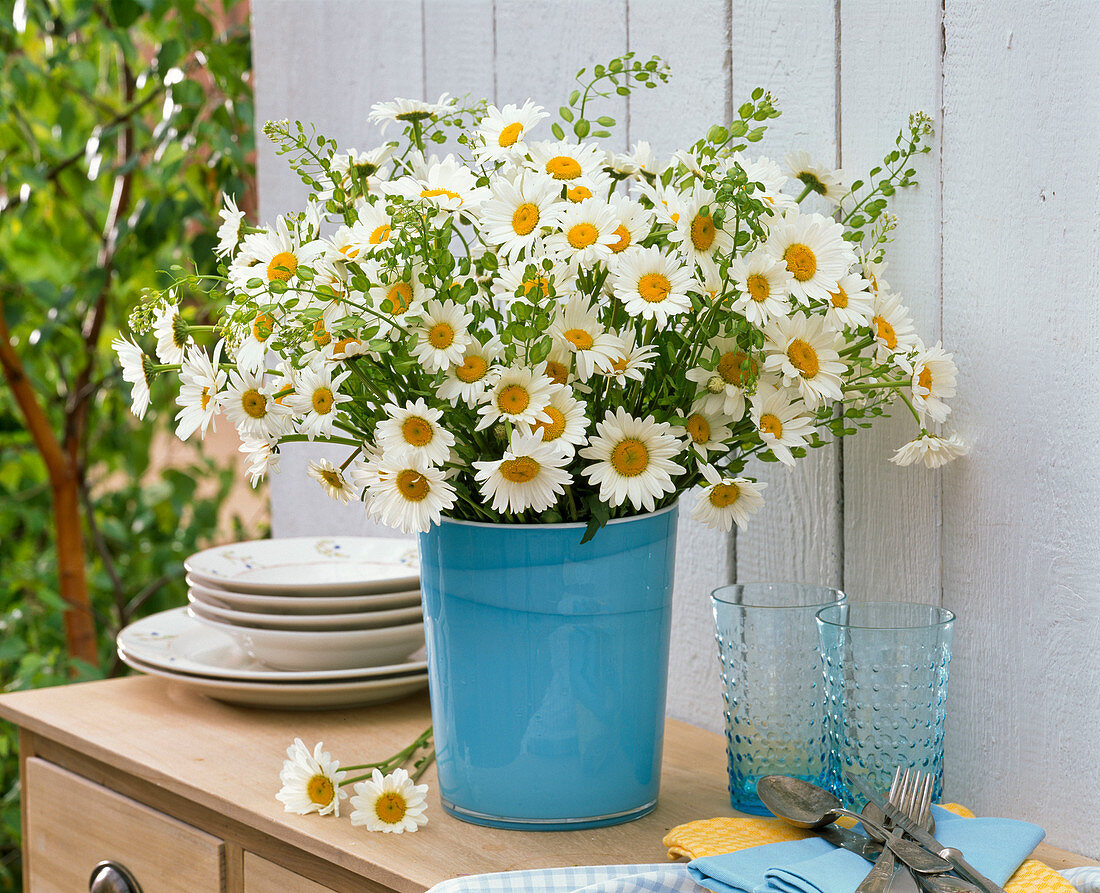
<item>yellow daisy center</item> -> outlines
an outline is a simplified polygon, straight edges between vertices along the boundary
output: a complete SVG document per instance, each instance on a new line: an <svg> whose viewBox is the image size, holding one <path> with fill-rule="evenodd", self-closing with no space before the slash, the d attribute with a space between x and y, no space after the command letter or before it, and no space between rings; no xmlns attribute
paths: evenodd
<svg viewBox="0 0 1100 893"><path fill-rule="evenodd" d="M575 249L583 249L595 243L599 237L599 233L595 226L586 222L573 225L568 232L567 237L569 244Z"/></svg>
<svg viewBox="0 0 1100 893"><path fill-rule="evenodd" d="M200 397L201 410L206 410L211 399L210 391L209 387L203 387Z"/></svg>
<svg viewBox="0 0 1100 893"><path fill-rule="evenodd" d="M395 484L399 492L408 500L418 502L426 498L430 491L430 483L424 475L413 469L403 469L396 477Z"/></svg>
<svg viewBox="0 0 1100 893"><path fill-rule="evenodd" d="M241 398L241 405L246 414L253 418L257 419L264 418L267 412L266 407L266 397L257 390L253 388L242 393Z"/></svg>
<svg viewBox="0 0 1100 893"><path fill-rule="evenodd" d="M350 259L354 260L359 255L359 249L351 245L344 245L339 249L341 253Z"/></svg>
<svg viewBox="0 0 1100 893"><path fill-rule="evenodd" d="M613 234L619 236L618 240L609 246L614 253L620 253L630 246L631 242L631 234L628 228L624 224L620 224Z"/></svg>
<svg viewBox="0 0 1100 893"><path fill-rule="evenodd" d="M564 434L566 426L566 420L563 413L553 406L549 406L544 409L544 414L550 417L551 421L537 420L532 427L533 431L542 430L542 438L544 442L549 442L557 439Z"/></svg>
<svg viewBox="0 0 1100 893"><path fill-rule="evenodd" d="M574 158L567 156L555 156L546 163L545 170L549 174L555 179L560 180L567 180L574 179L581 176L582 170L580 165Z"/></svg>
<svg viewBox="0 0 1100 893"><path fill-rule="evenodd" d="M374 806L377 817L382 821L388 824L397 824L405 817L407 810L407 802L400 792L392 791L382 793L377 799Z"/></svg>
<svg viewBox="0 0 1100 893"><path fill-rule="evenodd" d="M320 474L323 481L330 487L337 490L343 490L345 486L345 482L339 472L333 469L321 469Z"/></svg>
<svg viewBox="0 0 1100 893"><path fill-rule="evenodd" d="M317 320L314 325L312 339L318 347L323 347L331 343L331 335L324 326L323 320Z"/></svg>
<svg viewBox="0 0 1100 893"><path fill-rule="evenodd" d="M930 392L932 383L932 375L929 368L926 364L921 370L918 376L918 383L919 387Z"/></svg>
<svg viewBox="0 0 1100 893"><path fill-rule="evenodd" d="M896 349L898 343L896 333L893 326L884 318L880 316L873 317L872 323L876 329L876 337L880 340L891 350Z"/></svg>
<svg viewBox="0 0 1100 893"><path fill-rule="evenodd" d="M578 350L588 350L593 347L594 341L590 333L582 329L574 328L565 331L562 336Z"/></svg>
<svg viewBox="0 0 1100 893"><path fill-rule="evenodd" d="M539 222L540 217L539 210L536 204L529 202L519 205L516 209L512 218L512 226L515 232L519 235L526 235L531 233Z"/></svg>
<svg viewBox="0 0 1100 893"><path fill-rule="evenodd" d="M708 496L709 500L714 507L719 508L726 508L735 503L740 497L740 489L736 484L726 483L720 483L713 486Z"/></svg>
<svg viewBox="0 0 1100 893"><path fill-rule="evenodd" d="M334 402L334 397L332 392L328 387L323 387L315 390L312 396L311 404L314 411L319 414L328 414L332 409Z"/></svg>
<svg viewBox="0 0 1100 893"><path fill-rule="evenodd" d="M742 351L733 351L722 355L717 366L717 371L725 383L739 387L743 387L746 382L756 377L758 370L758 364Z"/></svg>
<svg viewBox="0 0 1100 893"><path fill-rule="evenodd" d="M465 357L462 364L456 367L455 374L458 379L465 383L473 383L482 379L486 374L488 367L485 359L477 355L470 355Z"/></svg>
<svg viewBox="0 0 1100 893"><path fill-rule="evenodd" d="M634 477L644 472L649 464L649 453L644 443L636 438L626 438L617 445L612 452L610 458L611 464L618 473L625 477Z"/></svg>
<svg viewBox="0 0 1100 893"><path fill-rule="evenodd" d="M766 276L759 274L752 274L747 279L746 285L750 298L757 303L762 303L770 296L770 286Z"/></svg>
<svg viewBox="0 0 1100 893"><path fill-rule="evenodd" d="M639 295L646 301L650 303L660 303L667 298L671 290L671 284L667 277L658 273L650 273L642 276L639 281L638 286Z"/></svg>
<svg viewBox="0 0 1100 893"><path fill-rule="evenodd" d="M411 303L413 293L411 285L405 282L399 282L392 286L387 293L386 297L390 302L392 306L391 315L400 315L407 311Z"/></svg>
<svg viewBox="0 0 1100 893"><path fill-rule="evenodd" d="M276 280L286 282L293 276L298 267L298 260L294 254L285 251L278 253L272 258L267 267L267 276L269 281Z"/></svg>
<svg viewBox="0 0 1100 893"><path fill-rule="evenodd" d="M505 126L501 131L498 137L498 146L505 148L513 146L517 141L523 130L522 124L518 122L514 122Z"/></svg>
<svg viewBox="0 0 1100 893"><path fill-rule="evenodd" d="M271 336L275 323L274 317L266 313L261 313L255 319L252 328L252 332L257 341L264 342Z"/></svg>
<svg viewBox="0 0 1100 893"><path fill-rule="evenodd" d="M451 200L461 200L460 194L443 188L426 189L421 191L420 196L426 198L432 198L444 196Z"/></svg>
<svg viewBox="0 0 1100 893"><path fill-rule="evenodd" d="M873 291L877 295L879 291L879 287L877 278L873 272L865 269L864 274L869 280L872 286Z"/></svg>
<svg viewBox="0 0 1100 893"><path fill-rule="evenodd" d="M799 243L794 243L786 248L783 257L789 270L796 280L803 282L810 280L817 271L817 260L813 251L806 245Z"/></svg>
<svg viewBox="0 0 1100 893"><path fill-rule="evenodd" d="M541 292L541 297L547 297L549 293L549 279L546 277L538 277L534 279L525 279L522 284L524 296L529 297L532 292L537 289Z"/></svg>
<svg viewBox="0 0 1100 893"><path fill-rule="evenodd" d="M764 413L760 419L759 426L761 431L772 435L778 439L782 437L783 429L782 421L776 415L769 413Z"/></svg>
<svg viewBox="0 0 1100 893"><path fill-rule="evenodd" d="M801 339L794 339L787 348L787 357L803 378L813 378L820 370L819 358L815 349L807 342Z"/></svg>
<svg viewBox="0 0 1100 893"><path fill-rule="evenodd" d="M388 240L391 232L391 228L387 222L378 226L372 231L368 239L371 244L377 245L384 241Z"/></svg>
<svg viewBox="0 0 1100 893"><path fill-rule="evenodd" d="M700 213L695 216L691 223L690 232L691 241L696 250L704 252L709 251L714 242L716 234L713 219L709 216Z"/></svg>
<svg viewBox="0 0 1100 893"><path fill-rule="evenodd" d="M334 353L338 354L346 351L349 346L362 343L359 339L350 337L339 340L334 347Z"/></svg>
<svg viewBox="0 0 1100 893"><path fill-rule="evenodd" d="M514 483L526 483L532 481L538 476L541 466L537 461L530 457L525 456L510 460L503 461L500 466L500 474L507 480Z"/></svg>
<svg viewBox="0 0 1100 893"><path fill-rule="evenodd" d="M612 369L614 372L621 373L625 372L628 368L629 362L628 358L624 357L620 357L612 362Z"/></svg>
<svg viewBox="0 0 1100 893"><path fill-rule="evenodd" d="M561 363L551 360L546 362L545 373L553 382L560 384L566 384L568 379L568 367Z"/></svg>
<svg viewBox="0 0 1100 893"><path fill-rule="evenodd" d="M404 440L413 447L422 447L430 443L433 437L432 427L425 419L415 416L410 416L402 423L401 433Z"/></svg>
<svg viewBox="0 0 1100 893"><path fill-rule="evenodd" d="M427 336L428 340L432 347L438 350L444 350L450 347L454 343L455 337L455 332L452 326L445 322L438 322L429 329Z"/></svg>
<svg viewBox="0 0 1100 893"><path fill-rule="evenodd" d="M323 775L314 775L308 781L306 787L306 792L307 796L312 803L323 806L327 805L331 803L335 794L335 789L331 780Z"/></svg>
<svg viewBox="0 0 1100 893"><path fill-rule="evenodd" d="M502 388L497 398L498 409L503 413L509 415L517 415L523 413L528 407L531 401L529 393L521 384L510 384Z"/></svg>
<svg viewBox="0 0 1100 893"><path fill-rule="evenodd" d="M842 309L847 307L849 302L849 298L844 288L838 285L838 291L830 294L831 303L836 307Z"/></svg>
<svg viewBox="0 0 1100 893"><path fill-rule="evenodd" d="M568 200L574 203L578 203L592 197L592 192L586 187L579 185L566 189L566 196Z"/></svg>
<svg viewBox="0 0 1100 893"><path fill-rule="evenodd" d="M694 443L702 444L708 442L711 437L711 428L706 418L701 413L694 413L686 420L686 429Z"/></svg>

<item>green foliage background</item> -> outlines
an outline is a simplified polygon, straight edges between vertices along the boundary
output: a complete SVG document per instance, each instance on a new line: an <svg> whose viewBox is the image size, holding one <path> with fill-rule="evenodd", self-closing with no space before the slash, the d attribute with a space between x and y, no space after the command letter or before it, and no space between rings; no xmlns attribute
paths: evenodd
<svg viewBox="0 0 1100 893"><path fill-rule="evenodd" d="M233 0L213 6L189 0L0 0L0 302L18 354L59 439L80 400L89 400L86 426L80 437L89 586L100 640L98 666L76 665L66 654L48 476L8 388L0 388L0 684L5 692L118 673L113 641L119 627L140 614L186 603L181 560L211 539L233 472L196 453L190 466L149 474L151 445L172 424L173 394L154 388L153 425L140 423L129 413L129 394L109 345L144 289L165 287L163 271L196 258L201 273L212 264L221 193L241 196L252 177L252 110L248 24ZM0 889L18 889L20 830L18 767L14 730L0 729ZM130 196L113 229L109 225L112 196L125 180ZM103 326L93 340L84 335L98 304Z"/></svg>

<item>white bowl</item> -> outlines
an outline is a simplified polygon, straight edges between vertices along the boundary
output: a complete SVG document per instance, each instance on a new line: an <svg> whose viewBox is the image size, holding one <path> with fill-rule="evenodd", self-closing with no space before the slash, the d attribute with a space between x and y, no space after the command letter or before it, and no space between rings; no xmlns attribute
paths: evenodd
<svg viewBox="0 0 1100 893"><path fill-rule="evenodd" d="M282 615L270 613L257 613L225 608L206 602L202 594L189 590L188 599L193 613L201 617L249 628L292 630L343 630L372 629L389 626L398 626L421 621L422 609L420 605L397 609L339 614L299 615Z"/></svg>
<svg viewBox="0 0 1100 893"><path fill-rule="evenodd" d="M375 593L356 595L321 596L287 595L264 595L235 592L229 589L203 582L188 574L186 579L191 591L201 598L205 603L235 610L283 615L300 614L317 615L321 614L350 613L411 607L420 604L420 589L411 589L394 592Z"/></svg>
<svg viewBox="0 0 1100 893"><path fill-rule="evenodd" d="M270 667L287 670L314 670L360 668L397 663L424 645L424 624L418 623L365 630L291 631L240 627L203 617L190 610L197 621L232 636L247 653Z"/></svg>

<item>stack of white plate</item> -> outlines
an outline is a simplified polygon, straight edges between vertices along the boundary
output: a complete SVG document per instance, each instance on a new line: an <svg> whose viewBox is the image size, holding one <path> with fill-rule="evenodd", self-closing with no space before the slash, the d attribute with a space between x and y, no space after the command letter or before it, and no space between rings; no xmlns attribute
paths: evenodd
<svg viewBox="0 0 1100 893"><path fill-rule="evenodd" d="M425 644L419 589L419 569L415 543L405 540L357 537L305 537L240 543L199 552L186 561L189 607L163 612L130 625L118 637L119 653L127 664L145 673L167 676L220 700L256 705L306 708L346 706L400 697L427 685L426 662L412 658Z"/></svg>

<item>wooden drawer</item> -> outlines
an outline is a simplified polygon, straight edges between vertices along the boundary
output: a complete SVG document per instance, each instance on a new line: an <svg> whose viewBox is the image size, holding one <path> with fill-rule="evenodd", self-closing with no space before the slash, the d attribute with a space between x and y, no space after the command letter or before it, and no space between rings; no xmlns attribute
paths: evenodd
<svg viewBox="0 0 1100 893"><path fill-rule="evenodd" d="M244 893L273 893L277 891L288 893L333 893L332 888L324 886L249 852L244 852Z"/></svg>
<svg viewBox="0 0 1100 893"><path fill-rule="evenodd" d="M224 889L224 849L222 841L44 760L32 757L26 760L23 796L25 807L24 849L27 862L25 869L28 893L78 893L86 890L93 867L102 860L111 859L127 867L146 893L217 893Z"/></svg>

